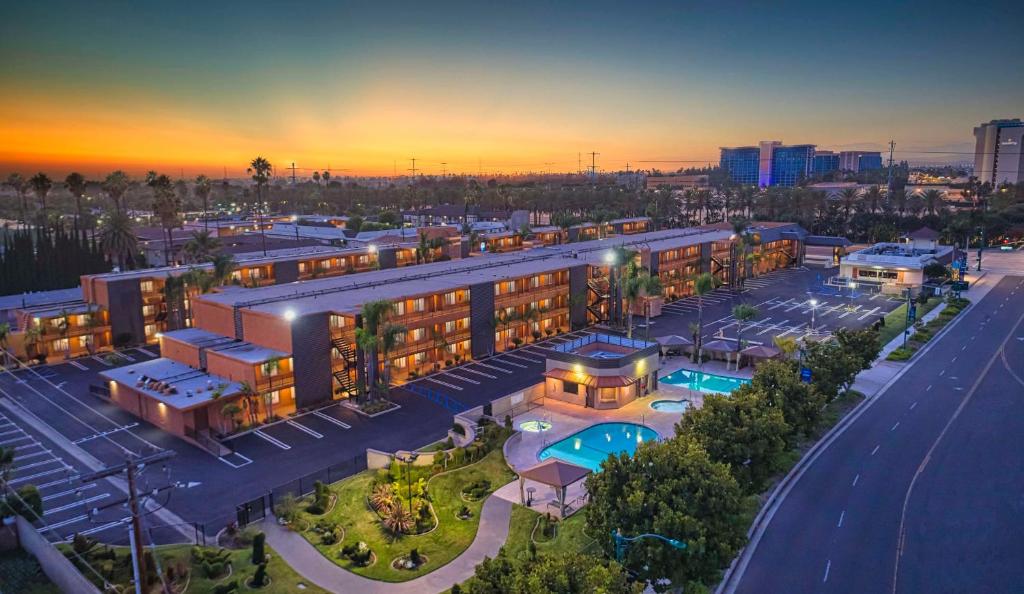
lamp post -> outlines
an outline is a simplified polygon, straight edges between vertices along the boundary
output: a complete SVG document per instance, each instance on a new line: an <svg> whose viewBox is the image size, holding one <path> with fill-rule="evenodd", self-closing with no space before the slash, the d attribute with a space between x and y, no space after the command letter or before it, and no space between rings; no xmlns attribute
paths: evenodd
<svg viewBox="0 0 1024 594"><path fill-rule="evenodd" d="M404 455L396 455L396 459L406 464L407 493L409 502L409 512L411 516L413 512L411 492L411 465L419 456L414 452L409 452Z"/></svg>
<svg viewBox="0 0 1024 594"><path fill-rule="evenodd" d="M680 550L686 549L687 545L685 542L652 533L647 533L632 537L626 537L622 535L620 528L612 532L612 536L614 541L616 561L621 562L624 556L626 547L630 544L641 539L650 538L660 540L673 547Z"/></svg>
<svg viewBox="0 0 1024 594"><path fill-rule="evenodd" d="M809 301L811 308L811 315L810 330L812 334L814 333L815 321L816 308L818 304L817 300L812 297Z"/></svg>

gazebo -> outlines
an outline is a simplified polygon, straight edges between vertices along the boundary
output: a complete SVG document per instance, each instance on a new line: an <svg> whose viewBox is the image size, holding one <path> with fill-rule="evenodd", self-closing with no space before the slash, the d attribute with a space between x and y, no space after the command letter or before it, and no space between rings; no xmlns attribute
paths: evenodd
<svg viewBox="0 0 1024 594"><path fill-rule="evenodd" d="M553 458L551 458L530 468L524 470L519 473L519 480L521 503L526 506L524 487L526 479L553 487L556 493L560 518L564 518L565 510L565 499L567 488L571 485L583 479L592 472L589 468L576 465Z"/></svg>
<svg viewBox="0 0 1024 594"><path fill-rule="evenodd" d="M663 354L667 354L668 351L673 350L677 350L681 353L685 351L693 346L693 341L683 336L677 335L667 335L669 336L655 337L654 340L659 343Z"/></svg>
<svg viewBox="0 0 1024 594"><path fill-rule="evenodd" d="M712 354L712 358L716 355L724 355L727 369L729 364L732 360L732 356L736 353L736 347L735 345L723 340L714 340L701 345L701 350Z"/></svg>
<svg viewBox="0 0 1024 594"><path fill-rule="evenodd" d="M755 346L751 346L741 351L741 356L746 357L752 361L755 365L761 361L778 358L782 354L781 350L775 347L763 345L757 345Z"/></svg>

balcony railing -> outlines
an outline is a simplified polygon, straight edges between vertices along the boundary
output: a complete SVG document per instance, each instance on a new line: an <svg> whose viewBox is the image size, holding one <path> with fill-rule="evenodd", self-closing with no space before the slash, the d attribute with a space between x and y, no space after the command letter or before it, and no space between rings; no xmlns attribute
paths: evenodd
<svg viewBox="0 0 1024 594"><path fill-rule="evenodd" d="M272 391L293 386L294 384L294 374L289 372L270 376L265 376L258 378L256 387L259 392Z"/></svg>

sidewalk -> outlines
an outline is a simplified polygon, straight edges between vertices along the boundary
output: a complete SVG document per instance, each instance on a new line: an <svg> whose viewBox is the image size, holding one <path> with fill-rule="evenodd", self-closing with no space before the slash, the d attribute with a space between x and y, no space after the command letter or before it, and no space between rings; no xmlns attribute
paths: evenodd
<svg viewBox="0 0 1024 594"><path fill-rule="evenodd" d="M454 584L463 582L474 574L475 568L486 557L495 557L508 536L512 505L509 501L492 494L484 503L481 513L481 521L474 541L462 554L436 571L406 582L394 583L372 580L347 571L326 558L312 545L300 535L279 525L275 517L271 515L261 523L261 528L266 535L267 542L285 562L304 578L325 589L339 594L357 592L361 594L421 594L441 592L450 588Z"/></svg>

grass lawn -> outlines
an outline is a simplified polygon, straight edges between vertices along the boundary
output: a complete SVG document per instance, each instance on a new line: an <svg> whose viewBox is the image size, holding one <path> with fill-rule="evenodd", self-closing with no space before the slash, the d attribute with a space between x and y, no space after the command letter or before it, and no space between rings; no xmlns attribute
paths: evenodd
<svg viewBox="0 0 1024 594"><path fill-rule="evenodd" d="M0 553L0 586L5 591L23 594L60 594L60 589L47 578L36 559L24 550L20 549Z"/></svg>
<svg viewBox="0 0 1024 594"><path fill-rule="evenodd" d="M880 329L879 334L879 342L883 346L902 334L906 325L907 306L905 302L885 316L885 326ZM936 297L931 297L927 303L917 305L917 319L921 319L926 314L941 303L943 299Z"/></svg>
<svg viewBox="0 0 1024 594"><path fill-rule="evenodd" d="M272 556L267 568L270 584L259 589L247 588L244 583L255 574L256 566L251 563L251 549L232 550L230 560L232 571L231 575L224 575L214 579L207 578L199 566L192 569L188 584L188 593L209 594L218 585L237 580L238 584L237 592L263 592L269 594L286 594L299 591L315 594L328 594L326 591L305 580L294 571L267 545L265 550ZM169 566L177 566L178 562L191 566L191 546L187 545L158 546L156 558L165 570ZM113 547L118 559L113 565L118 568L109 579L114 583L123 587L125 592L134 591L129 586L131 566L129 561L122 559L130 554L127 547ZM154 594L161 592L158 581L149 591ZM70 545L60 545L63 551Z"/></svg>
<svg viewBox="0 0 1024 594"><path fill-rule="evenodd" d="M540 528L537 528L537 537L536 548L539 553L560 552L584 552L593 553L597 552L596 542L585 533L585 514L581 511L558 524L554 538L547 540L540 535ZM504 546L506 553L513 557L518 557L527 553L530 539L542 515L522 505L514 505L511 517L509 536Z"/></svg>
<svg viewBox="0 0 1024 594"><path fill-rule="evenodd" d="M309 528L301 534L322 552L326 557L347 570L369 578L392 582L406 581L438 569L462 553L473 541L477 531L483 500L469 502L462 499L461 494L463 487L481 479L489 480L493 490L512 480L513 475L507 467L500 448L496 448L476 463L433 476L427 483L429 497L438 521L437 528L424 534L394 537L383 526L377 514L368 505L367 498L378 475L377 471L367 471L329 486L331 492L337 496L336 505L327 513L318 517L302 512L302 517L310 527L321 521L335 522L345 531L339 543L324 546L319 535ZM359 567L339 554L343 545L365 542L376 556L376 561L368 567ZM390 565L394 559L408 554L414 547L428 562L413 570L395 569ZM464 504L472 511L472 517L467 520L457 519L457 513ZM428 475L430 467L420 467L420 471ZM414 470L413 481L418 476Z"/></svg>

